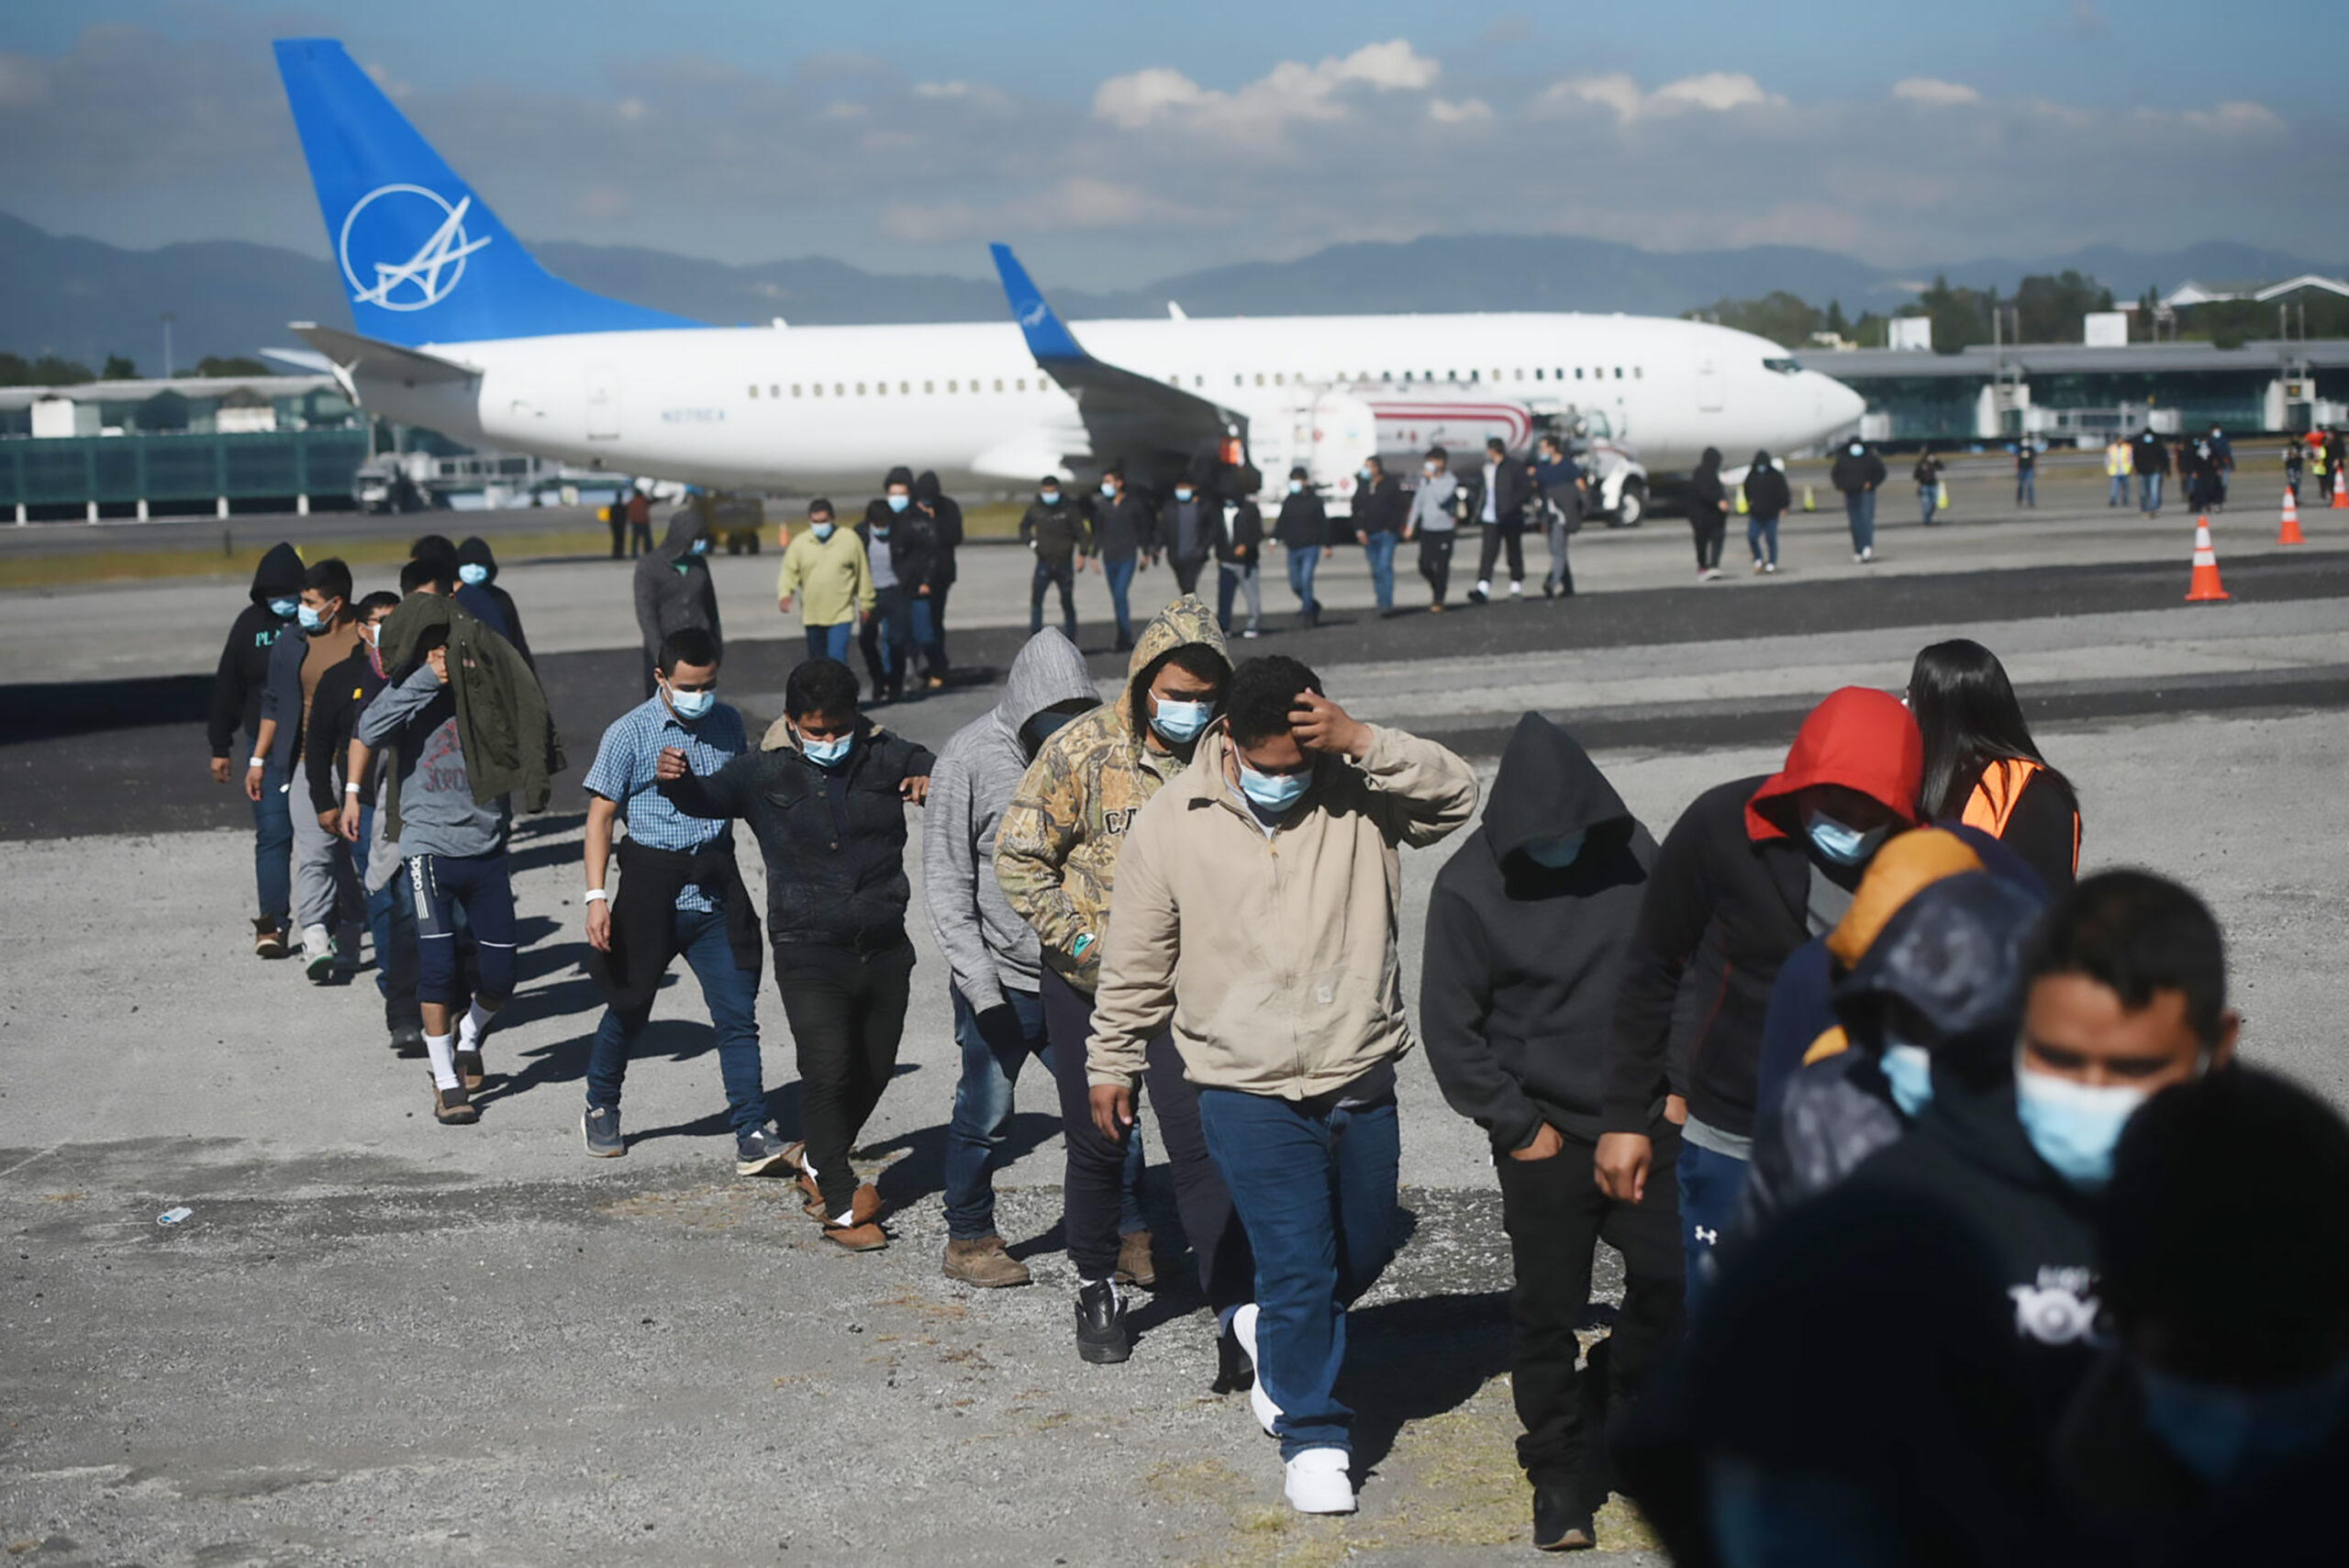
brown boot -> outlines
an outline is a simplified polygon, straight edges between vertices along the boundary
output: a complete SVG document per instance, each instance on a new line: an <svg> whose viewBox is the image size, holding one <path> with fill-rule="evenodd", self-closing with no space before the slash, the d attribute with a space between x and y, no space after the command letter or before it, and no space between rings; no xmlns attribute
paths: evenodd
<svg viewBox="0 0 2349 1568"><path fill-rule="evenodd" d="M283 931L275 918L263 917L254 919L254 952L257 957L266 960L283 959L287 955L289 949Z"/></svg>
<svg viewBox="0 0 2349 1568"><path fill-rule="evenodd" d="M1156 1284L1152 1233L1146 1229L1121 1236L1115 1278L1119 1284L1152 1288Z"/></svg>
<svg viewBox="0 0 2349 1568"><path fill-rule="evenodd" d="M949 1240L945 1250L942 1273L948 1277L982 1288L999 1288L1030 1284L1031 1273L1025 1264L1009 1257L1000 1236L990 1236L972 1240Z"/></svg>
<svg viewBox="0 0 2349 1568"><path fill-rule="evenodd" d="M876 1222L885 1207L874 1184L864 1182L854 1190L849 1216L852 1224L862 1226ZM826 1218L828 1211L813 1177L803 1174L797 1180L797 1185L808 1195L802 1211L820 1222Z"/></svg>

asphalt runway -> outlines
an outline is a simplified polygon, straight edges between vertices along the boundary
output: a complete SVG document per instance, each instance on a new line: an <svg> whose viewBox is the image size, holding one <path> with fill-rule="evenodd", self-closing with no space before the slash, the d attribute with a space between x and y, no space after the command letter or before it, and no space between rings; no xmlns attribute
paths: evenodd
<svg viewBox="0 0 2349 1568"><path fill-rule="evenodd" d="M635 698L638 658L607 569L561 562L514 571L507 584L549 628L545 677L573 761L551 810L517 833L523 987L493 1037L480 1126L433 1126L420 1067L388 1053L371 984L320 989L248 953L250 845L242 799L207 782L195 702L239 587L103 589L14 598L0 639L0 939L16 958L0 1010L0 1222L7 1231L7 1352L0 1358L0 1542L41 1563L540 1562L620 1553L652 1563L1489 1563L1522 1556L1526 1499L1513 1467L1503 1309L1508 1271L1487 1151L1412 1056L1401 1067L1405 1246L1356 1318L1346 1395L1362 1411L1363 1514L1348 1521L1297 1519L1280 1507L1278 1462L1240 1402L1210 1396L1210 1333L1171 1261L1126 1366L1084 1367L1069 1351L1070 1272L1057 1230L1060 1142L1039 1084L1011 1126L999 1223L1040 1279L1025 1291L974 1294L941 1277L942 1137L957 1067L940 959L915 902L918 964L902 1063L860 1154L895 1207L893 1248L863 1259L829 1255L784 1190L733 1177L698 994L673 979L629 1078L627 1160L590 1162L578 1150L579 1083L598 1006L582 972L578 780L601 725ZM2175 528L2076 508L1926 536L1886 529L1887 571L1853 569L1826 516L1788 529L1788 573L1703 587L1687 581L1685 538L1653 528L1578 541L1579 598L1377 621L1344 555L1322 630L1296 631L1285 608L1250 650L1297 652L1364 715L1447 736L1484 767L1513 712L1535 706L1573 724L1636 811L1660 833L1703 787L1773 766L1808 703L1846 680L1896 686L1920 642L1965 631L2009 658L2051 754L2082 788L2088 867L2145 863L2196 885L2226 924L2246 1053L2349 1104L2339 951L2349 939L2349 837L2325 830L2349 756L2349 556L2325 537L2293 555L2245 541L2222 548L2231 603L2188 607ZM970 682L883 717L933 744L991 703L1026 621L1017 552L971 551L954 648ZM768 607L731 645L725 690L755 717L770 712L798 643ZM787 1132L798 1118L786 1020L770 985L759 1002L771 1105ZM1405 856L1404 983L1415 995L1428 888L1452 845ZM1610 1511L1598 1562L1653 1562L1631 1519ZM720 568L746 606L771 586L772 561ZM1120 671L1097 630L1084 639L1106 684Z"/></svg>

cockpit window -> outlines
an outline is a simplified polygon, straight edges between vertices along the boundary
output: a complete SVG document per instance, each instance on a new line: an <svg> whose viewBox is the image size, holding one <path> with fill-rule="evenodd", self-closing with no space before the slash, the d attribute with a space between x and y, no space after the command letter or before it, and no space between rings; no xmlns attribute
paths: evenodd
<svg viewBox="0 0 2349 1568"><path fill-rule="evenodd" d="M1777 373L1790 375L1798 373L1802 368L1798 361L1790 356L1789 357L1765 358L1763 361L1765 369Z"/></svg>

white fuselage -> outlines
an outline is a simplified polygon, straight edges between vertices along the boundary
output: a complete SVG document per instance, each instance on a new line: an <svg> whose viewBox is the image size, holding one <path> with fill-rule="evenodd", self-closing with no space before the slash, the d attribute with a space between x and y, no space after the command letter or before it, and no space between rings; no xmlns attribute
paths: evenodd
<svg viewBox="0 0 2349 1568"><path fill-rule="evenodd" d="M425 350L479 369L477 384L409 385L361 373L357 386L370 409L482 445L531 452L621 473L793 494L874 484L891 465L934 469L948 487L1032 483L1041 473L1115 462L1124 453L1093 452L1074 401L1039 369L1017 326L1006 324L711 328L582 334L428 345ZM1655 472L1690 468L1708 445L1740 463L1758 447L1782 451L1816 443L1855 423L1864 405L1856 394L1819 372L1769 368L1785 351L1757 337L1703 323L1620 316L1500 315L1111 320L1071 324L1085 350L1108 363L1175 385L1256 419L1278 417L1320 387L1374 383L1400 391L1431 383L1529 403L1537 411L1600 410Z"/></svg>

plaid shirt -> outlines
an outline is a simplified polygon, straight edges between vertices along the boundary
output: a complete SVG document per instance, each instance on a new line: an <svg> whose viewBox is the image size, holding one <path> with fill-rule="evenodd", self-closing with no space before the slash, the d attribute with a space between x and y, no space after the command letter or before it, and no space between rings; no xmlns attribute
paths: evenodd
<svg viewBox="0 0 2349 1568"><path fill-rule="evenodd" d="M707 776L749 749L740 712L721 702L694 727L680 722L659 694L621 716L605 731L584 784L587 792L618 804L630 838L656 850L693 852L731 833L731 820L716 821L685 816L658 793L655 769L659 754L665 746L683 749L693 772ZM679 893L676 906L682 912L712 912L717 905L698 887L688 883Z"/></svg>

